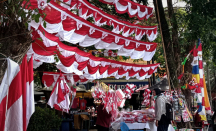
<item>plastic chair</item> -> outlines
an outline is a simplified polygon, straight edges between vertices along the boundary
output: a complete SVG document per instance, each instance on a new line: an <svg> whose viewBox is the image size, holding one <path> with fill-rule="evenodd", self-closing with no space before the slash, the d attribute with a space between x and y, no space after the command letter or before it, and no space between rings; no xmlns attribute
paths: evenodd
<svg viewBox="0 0 216 131"><path fill-rule="evenodd" d="M121 131L144 131L142 130L130 130L128 126L127 127L126 123L122 122L121 121L120 126Z"/></svg>

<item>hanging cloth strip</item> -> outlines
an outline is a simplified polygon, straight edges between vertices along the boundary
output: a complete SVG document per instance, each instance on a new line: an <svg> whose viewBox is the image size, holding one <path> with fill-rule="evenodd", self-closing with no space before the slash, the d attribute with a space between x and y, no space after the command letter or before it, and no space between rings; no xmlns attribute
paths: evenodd
<svg viewBox="0 0 216 131"><path fill-rule="evenodd" d="M136 77L136 78L141 80L150 77L152 73L156 72L159 65L159 64L142 65L126 63L107 59L105 58L96 57L92 55L91 54L80 50L76 47L67 46L60 42L55 46L46 47L43 43L43 42L37 39L36 35L34 35L34 39L35 41L31 46L27 54L29 58L33 53L34 55L34 64L38 62L39 62L38 66L44 62L49 63L55 63L55 55L58 55L59 60L56 65L59 69L65 73L73 73L73 72L78 75L82 75L87 79L95 79L106 78L110 76L115 76L117 79L125 76L127 80L128 79L132 77ZM57 53L60 52L62 53Z"/></svg>
<svg viewBox="0 0 216 131"><path fill-rule="evenodd" d="M118 34L122 32L122 35L126 37L127 37L132 34L135 33L135 37L133 37L137 40L141 40L142 36L146 34L150 42L156 39L157 37L157 26L145 26L137 25L124 21L119 20L114 16L111 15L104 12L100 9L96 7L91 4L86 0L74 0L71 2L71 6L76 8L79 9L79 16L86 20L88 18L93 16L94 24L98 26L107 25L112 26L114 27L112 31L113 32Z"/></svg>
<svg viewBox="0 0 216 131"><path fill-rule="evenodd" d="M107 4L114 5L116 9L116 12L120 14L127 13L128 13L130 17L138 16L136 17L140 20L146 19L147 20L148 18L153 16L153 8L145 6L146 5L141 5L137 3L133 2L129 0L98 0L101 2Z"/></svg>
<svg viewBox="0 0 216 131"><path fill-rule="evenodd" d="M118 51L117 55L122 56L129 56L133 59L138 59L142 58L143 60L147 61L151 60L156 51L157 43L145 42L134 40L133 39L124 37L118 34L113 33L102 28L98 27L91 23L77 16L69 11L63 7L62 7L56 3L51 1L44 9L45 10L40 10L43 14L43 12L47 14L45 18L46 24L46 29L43 24L42 17L40 22L38 23L31 21L30 25L36 29L43 31L40 33L44 35L43 30L49 33L57 33L56 38L52 37L52 42L49 40L47 41L52 43L49 44L56 44L56 40L58 40L57 37L59 37L63 40L74 44L79 43L80 46L84 47L88 47L93 45L98 49L107 49L118 50Z"/></svg>

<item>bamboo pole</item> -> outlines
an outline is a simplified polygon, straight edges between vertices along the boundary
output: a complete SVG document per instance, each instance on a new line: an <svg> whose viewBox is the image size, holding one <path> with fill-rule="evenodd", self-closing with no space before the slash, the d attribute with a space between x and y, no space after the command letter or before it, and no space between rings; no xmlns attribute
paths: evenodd
<svg viewBox="0 0 216 131"><path fill-rule="evenodd" d="M163 49L164 53L165 61L166 66L167 76L169 87L170 94L171 92L170 78L170 77L168 65L167 61L166 52L164 44L163 35L161 25L159 12L157 0L154 1L156 1L156 5L157 9L156 11L158 16L158 21L160 28L160 32L162 40Z"/></svg>

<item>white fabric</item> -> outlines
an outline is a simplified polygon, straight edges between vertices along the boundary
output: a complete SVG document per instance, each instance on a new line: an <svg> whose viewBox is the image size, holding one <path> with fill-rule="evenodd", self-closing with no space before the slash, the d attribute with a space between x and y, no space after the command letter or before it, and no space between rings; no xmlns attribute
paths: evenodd
<svg viewBox="0 0 216 131"><path fill-rule="evenodd" d="M149 125L150 129L146 129L146 131L157 131L157 126L156 128L155 122L149 122Z"/></svg>
<svg viewBox="0 0 216 131"><path fill-rule="evenodd" d="M92 38L88 36L86 36L84 41L80 42L79 45L83 47L88 47L94 45L102 40L100 38L98 39Z"/></svg>
<svg viewBox="0 0 216 131"><path fill-rule="evenodd" d="M203 73L204 75L203 69L199 69L199 75L202 80L203 78Z"/></svg>
<svg viewBox="0 0 216 131"><path fill-rule="evenodd" d="M58 48L59 50L63 56L67 57L71 56L75 54L75 52L69 51L62 49L59 45Z"/></svg>
<svg viewBox="0 0 216 131"><path fill-rule="evenodd" d="M131 8L131 4L132 3L128 2L128 11L129 11L131 15L135 15L138 11L138 9L133 9Z"/></svg>
<svg viewBox="0 0 216 131"><path fill-rule="evenodd" d="M157 37L157 31L155 35L153 30L151 34L152 35L148 35L147 33L148 40L151 42L154 41Z"/></svg>
<svg viewBox="0 0 216 131"><path fill-rule="evenodd" d="M44 27L42 22L41 21L41 26L46 29L46 31L50 33L54 33L59 32L63 30L62 23L63 22L61 22L57 24L51 24L47 22L46 23L46 27Z"/></svg>
<svg viewBox="0 0 216 131"><path fill-rule="evenodd" d="M138 51L134 50L131 56L130 55L131 59L143 58L145 56L145 52L147 51L143 50L145 51Z"/></svg>
<svg viewBox="0 0 216 131"><path fill-rule="evenodd" d="M58 43L50 40L43 35L41 31L38 30L38 33L42 39L45 46L47 47L54 46L58 45Z"/></svg>
<svg viewBox="0 0 216 131"><path fill-rule="evenodd" d="M5 60L7 60L7 68L5 72L4 76L2 80L2 82L0 86L0 103L7 94L9 87L12 81L17 74L20 70L19 65L15 62L11 60L9 58Z"/></svg>
<svg viewBox="0 0 216 131"><path fill-rule="evenodd" d="M7 111L5 123L5 127L4 131L23 131L23 99L22 95L21 95L18 100L14 103L13 104ZM14 124L11 124L12 123Z"/></svg>
<svg viewBox="0 0 216 131"><path fill-rule="evenodd" d="M193 58L193 63L192 61L191 65L194 66L198 65L198 56L197 56Z"/></svg>
<svg viewBox="0 0 216 131"><path fill-rule="evenodd" d="M154 55L156 51L156 48L155 50L151 52L147 52L146 50L145 55L143 58L144 61L150 61L151 59Z"/></svg>
<svg viewBox="0 0 216 131"><path fill-rule="evenodd" d="M140 7L138 5L137 9L138 7L138 16L141 18L145 16L148 12L148 10L149 9L145 8L145 12L140 11Z"/></svg>
<svg viewBox="0 0 216 131"><path fill-rule="evenodd" d="M89 57L84 57L78 54L75 54L75 59L76 57L77 62L83 62L89 60Z"/></svg>
<svg viewBox="0 0 216 131"><path fill-rule="evenodd" d="M114 4L116 4L115 8L116 7L118 11L125 11L127 8L127 6L125 6L121 5L118 1Z"/></svg>
<svg viewBox="0 0 216 131"><path fill-rule="evenodd" d="M43 62L40 62L33 60L33 68L35 69L39 67L39 66L43 64Z"/></svg>
<svg viewBox="0 0 216 131"><path fill-rule="evenodd" d="M80 71L76 68L78 67L78 63L76 62L73 63L70 67L66 67L60 62L58 62L56 66L56 67L65 73L74 73L78 75L83 75L83 71Z"/></svg>
<svg viewBox="0 0 216 131"><path fill-rule="evenodd" d="M137 129L145 129L143 128L147 129L151 129L150 128L148 121L147 123L126 123L126 124L129 128L130 130Z"/></svg>
<svg viewBox="0 0 216 131"><path fill-rule="evenodd" d="M35 109L34 93L34 81L31 81L29 85L29 82L27 82L26 99L27 97L26 102L26 108L27 106L26 115L26 121L27 121L26 125L28 126L29 121L32 114L34 113ZM32 70L33 72L33 69Z"/></svg>
<svg viewBox="0 0 216 131"><path fill-rule="evenodd" d="M122 48L118 51L117 55L118 53L118 56L130 56L134 50L135 49L129 49L131 50L128 49ZM136 59L137 59L137 58L136 57Z"/></svg>
<svg viewBox="0 0 216 131"><path fill-rule="evenodd" d="M202 60L202 51L198 51L198 54L199 60Z"/></svg>

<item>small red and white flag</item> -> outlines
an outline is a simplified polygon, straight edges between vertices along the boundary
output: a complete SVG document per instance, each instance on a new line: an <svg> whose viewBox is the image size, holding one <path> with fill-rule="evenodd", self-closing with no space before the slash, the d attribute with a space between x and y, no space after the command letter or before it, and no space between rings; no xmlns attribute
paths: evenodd
<svg viewBox="0 0 216 131"><path fill-rule="evenodd" d="M69 107L70 103L69 96L71 92L70 88L69 87L66 82L65 78L63 74L60 74L60 75L51 93L50 100L49 98L48 105L50 105L52 109L53 107L57 110L63 111L68 113L69 111Z"/></svg>

